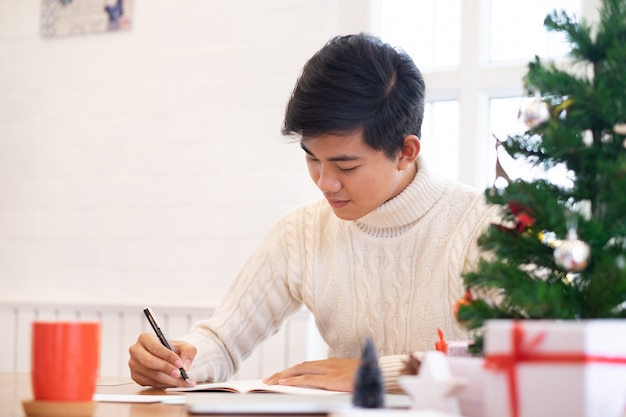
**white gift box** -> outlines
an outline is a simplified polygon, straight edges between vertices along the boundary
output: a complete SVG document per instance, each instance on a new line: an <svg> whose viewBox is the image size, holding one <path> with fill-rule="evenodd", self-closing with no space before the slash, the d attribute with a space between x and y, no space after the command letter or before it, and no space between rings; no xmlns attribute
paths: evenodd
<svg viewBox="0 0 626 417"><path fill-rule="evenodd" d="M590 320L490 320L485 325L484 359L486 368L485 381L485 417L535 417L556 416L579 417L620 417L624 415L626 403L626 320L616 319L594 319Z"/></svg>
<svg viewBox="0 0 626 417"><path fill-rule="evenodd" d="M484 407L485 387L485 376L486 372L483 365L483 359L476 357L454 357L448 356L448 361L450 368L451 375L457 377L466 379L468 383L462 386L458 391L456 396L459 402L460 412L463 417L485 417Z"/></svg>

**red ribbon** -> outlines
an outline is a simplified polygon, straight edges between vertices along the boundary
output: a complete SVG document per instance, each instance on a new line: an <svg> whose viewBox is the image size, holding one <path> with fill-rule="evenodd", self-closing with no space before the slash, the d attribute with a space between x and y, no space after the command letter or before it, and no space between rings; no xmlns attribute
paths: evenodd
<svg viewBox="0 0 626 417"><path fill-rule="evenodd" d="M516 364L520 362L543 363L605 363L626 365L626 357L612 357L591 355L587 355L583 353L543 353L534 351L537 346L542 342L545 337L545 333L541 333L529 340L525 340L525 335L520 321L514 321L511 334L512 340L512 350L510 353L490 354L485 356L484 366L488 369L507 372L508 381L509 399L511 412L512 417L519 417L519 401L517 385L517 379Z"/></svg>

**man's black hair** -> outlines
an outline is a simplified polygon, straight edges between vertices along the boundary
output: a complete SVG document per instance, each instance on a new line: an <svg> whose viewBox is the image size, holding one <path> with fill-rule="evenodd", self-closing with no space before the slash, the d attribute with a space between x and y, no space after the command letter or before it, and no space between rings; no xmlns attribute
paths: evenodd
<svg viewBox="0 0 626 417"><path fill-rule="evenodd" d="M402 148L404 137L411 134L421 137L421 127L423 119L425 87L422 75L408 54L385 43L373 35L361 34L334 37L306 63L287 105L282 133L286 135L299 135L303 138L315 137L324 134L352 134L362 129L365 143L376 150L381 150L393 160Z"/></svg>

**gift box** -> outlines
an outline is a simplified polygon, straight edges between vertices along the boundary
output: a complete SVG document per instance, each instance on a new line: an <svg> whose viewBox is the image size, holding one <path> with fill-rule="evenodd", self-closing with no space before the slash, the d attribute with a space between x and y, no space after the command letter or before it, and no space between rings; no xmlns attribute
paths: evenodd
<svg viewBox="0 0 626 417"><path fill-rule="evenodd" d="M464 417L485 417L484 403L485 391L485 377L486 371L484 368L482 358L474 357L452 357L448 356L448 361L450 368L451 375L460 378L466 379L467 383L460 387L456 395L459 402L460 414Z"/></svg>
<svg viewBox="0 0 626 417"><path fill-rule="evenodd" d="M484 362L485 370L485 417L534 417L557 416L580 417L623 417L626 403L626 320L614 319L594 319L590 320L490 320L485 326Z"/></svg>

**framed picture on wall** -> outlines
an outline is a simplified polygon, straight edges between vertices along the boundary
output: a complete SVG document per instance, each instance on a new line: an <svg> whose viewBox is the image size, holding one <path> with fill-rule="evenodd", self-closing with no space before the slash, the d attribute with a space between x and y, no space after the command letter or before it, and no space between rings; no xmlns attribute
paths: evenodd
<svg viewBox="0 0 626 417"><path fill-rule="evenodd" d="M41 21L40 32L42 37L49 38L95 33L112 32L131 29L133 17L133 0L41 0Z"/></svg>

